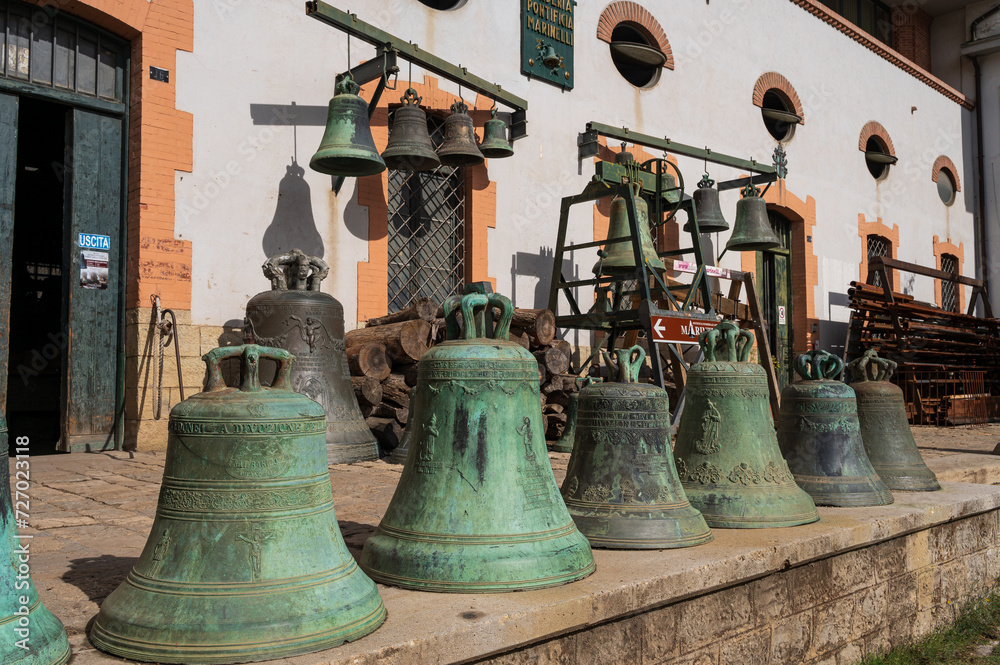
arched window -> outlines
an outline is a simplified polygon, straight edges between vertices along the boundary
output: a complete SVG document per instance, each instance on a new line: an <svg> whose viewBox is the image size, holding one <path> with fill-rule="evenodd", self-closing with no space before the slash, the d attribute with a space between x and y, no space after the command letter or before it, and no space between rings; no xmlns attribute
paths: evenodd
<svg viewBox="0 0 1000 665"><path fill-rule="evenodd" d="M959 308L958 296L956 283L948 280L942 280L941 286L942 308L947 311L958 312ZM958 258L954 255L945 253L941 257L941 270L950 273L957 273L959 268Z"/></svg>
<svg viewBox="0 0 1000 665"><path fill-rule="evenodd" d="M892 244L890 240L880 235L871 234L867 236L867 254L869 266L872 259L878 257L892 257ZM872 284L875 286L882 286L882 274L879 272L875 272ZM887 271L890 280L889 287L893 288L892 281L892 271Z"/></svg>

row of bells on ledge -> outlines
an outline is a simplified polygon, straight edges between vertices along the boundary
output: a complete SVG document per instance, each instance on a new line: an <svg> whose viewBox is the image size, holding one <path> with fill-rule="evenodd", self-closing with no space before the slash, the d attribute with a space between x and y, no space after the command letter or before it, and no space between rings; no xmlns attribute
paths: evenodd
<svg viewBox="0 0 1000 665"><path fill-rule="evenodd" d="M726 250L739 251L759 251L781 246L781 241L770 224L766 205L757 188L750 184L743 191L744 196L737 202L734 230L726 245ZM726 231L731 227L722 214L718 190L714 186L714 182L706 173L692 197L700 233L714 233ZM593 272L604 275L631 274L637 269L631 242L610 243L600 254L601 258L593 268ZM657 254L650 231L648 205L636 191L635 202L641 256L652 269L659 271L665 270L665 266ZM622 197L617 196L612 199L610 207L608 238L630 237L630 231L626 202ZM635 164L632 153L623 150L615 155L615 163L620 164ZM682 229L688 233L692 229L690 219Z"/></svg>
<svg viewBox="0 0 1000 665"><path fill-rule="evenodd" d="M402 106L395 110L392 131L386 149L379 155L372 136L368 114L368 103L357 94L361 87L348 75L337 84L336 94L330 101L325 132L320 145L310 162L311 168L322 173L338 176L366 176L380 173L388 168L403 171L430 171L440 166L459 167L475 166L484 162L485 158L495 159L513 156L513 148L508 140L506 123L496 117L496 110L485 124L482 144L477 144L473 121L464 102L456 101L451 108L452 114L445 120L443 144L435 151L427 126L427 118L415 90L410 87L401 98Z"/></svg>

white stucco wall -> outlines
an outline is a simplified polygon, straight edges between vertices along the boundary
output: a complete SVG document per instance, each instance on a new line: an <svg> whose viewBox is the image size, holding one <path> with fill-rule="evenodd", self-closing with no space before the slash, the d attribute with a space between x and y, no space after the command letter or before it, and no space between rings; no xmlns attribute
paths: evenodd
<svg viewBox="0 0 1000 665"><path fill-rule="evenodd" d="M803 100L805 121L788 144L788 191L817 201L813 251L820 257L815 312L820 319L843 319L845 309L830 304L828 293L846 294L849 279L856 279L863 246L857 232L859 213L900 226L899 258L932 267L934 234L965 245L966 272L971 274L974 259L971 155L962 144L970 114L960 106L786 0L721 0L708 4L683 0L641 1L661 23L673 48L676 66L649 90L636 90L614 69L607 45L596 38L596 25L606 2L581 2L576 6L575 89L569 92L519 74L519 2L472 0L452 13L430 10L414 0L355 0L345 9L529 100L528 137L516 143L514 157L489 162L489 177L497 183L497 228L489 233L489 270L500 292L513 295L520 307L546 306L548 271L545 255L555 244L561 196L579 193L593 174L592 160L577 160L577 133L594 120L769 163L774 145L750 99L756 79L771 70L786 76ZM311 208L292 211L312 216L333 272L323 288L342 300L349 328L356 321L356 263L367 259L367 212L356 204L352 179L337 198L331 194L328 177L310 171L307 164L322 135L322 127L254 125L250 104L318 106L330 99L335 74L347 68L346 36L306 16L299 0L215 0L196 3L194 53L178 55L178 107L194 114L194 172L177 175L177 235L194 243L192 322L217 324L241 317L246 300L268 286L260 273L265 235L278 206L277 187L296 153L310 191ZM871 119L883 124L892 138L899 161L885 180L877 183L868 172L857 144L860 130ZM942 153L960 166L963 190L953 207L942 205L931 177L931 164ZM578 206L570 223L572 241L592 240L592 208ZM932 281L903 282L919 300L934 301ZM690 191L702 173L702 163L681 159ZM589 277L595 250L573 257L582 278ZM354 40L351 61L370 57L374 49ZM723 209L732 223L737 192L723 193ZM733 170L709 168L716 181L741 175ZM999 104L1000 71L997 67L991 98ZM726 255L724 265L739 268L739 256ZM999 136L989 155L1000 154ZM236 175L219 177L229 167Z"/></svg>

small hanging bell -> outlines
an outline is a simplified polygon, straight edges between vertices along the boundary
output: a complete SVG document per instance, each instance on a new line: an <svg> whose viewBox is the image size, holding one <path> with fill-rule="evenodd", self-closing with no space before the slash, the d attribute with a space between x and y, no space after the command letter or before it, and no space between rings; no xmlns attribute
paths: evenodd
<svg viewBox="0 0 1000 665"><path fill-rule="evenodd" d="M692 196L700 232L705 233L721 232L730 229L729 224L724 218L720 207L719 192L714 186L715 181L710 179L706 173L698 184L698 188ZM690 219L683 228L684 232L691 232L691 224Z"/></svg>
<svg viewBox="0 0 1000 665"><path fill-rule="evenodd" d="M935 491L941 489L935 474L927 467L916 445L907 418L904 398L901 389L887 381L897 367L895 362L877 357L875 350L869 349L859 358L851 362L847 367L853 378L851 386L856 392L862 440L866 451L874 469L891 490L908 491Z"/></svg>
<svg viewBox="0 0 1000 665"><path fill-rule="evenodd" d="M658 255L651 235L647 203L641 195L641 183L638 164L633 160L621 162L627 165L634 194L634 201L641 256L650 270L663 271L667 268ZM603 250L606 254L595 265L592 270L597 275L608 275L631 274L637 270L632 242L626 240L607 244ZM623 238L632 238L626 199L616 195L611 201L609 218L608 239ZM616 163L619 156L631 154L623 151L616 156Z"/></svg>
<svg viewBox="0 0 1000 665"><path fill-rule="evenodd" d="M477 145L472 118L467 114L468 106L460 100L453 103L451 107L452 114L445 120L445 138L437 153L443 165L453 167L470 167L484 163L485 157Z"/></svg>
<svg viewBox="0 0 1000 665"><path fill-rule="evenodd" d="M428 131L426 114L419 104L421 99L413 88L409 88L401 98L403 105L394 111L392 129L386 149L382 152L382 157L389 169L412 172L430 171L440 166L441 162L435 151Z"/></svg>
<svg viewBox="0 0 1000 665"><path fill-rule="evenodd" d="M381 173L386 167L375 146L370 127L368 113L368 103L358 95L360 87L349 74L337 83L335 96L330 100L326 128L319 148L310 161L310 166L313 170L330 175L359 177Z"/></svg>
<svg viewBox="0 0 1000 665"><path fill-rule="evenodd" d="M690 367L686 388L686 405L681 417L674 452L677 470L688 499L702 514L710 527L753 528L793 526L817 521L819 517L812 499L798 486L780 452L770 412L767 376L761 366L748 360L754 338L751 332L739 329L733 322L725 321L698 336L706 360Z"/></svg>
<svg viewBox="0 0 1000 665"><path fill-rule="evenodd" d="M484 126L484 137L480 149L483 155L489 159L496 159L509 157L514 154L513 148L507 138L507 126L505 122L496 117L496 109L492 109L491 114L491 119L487 121Z"/></svg>
<svg viewBox="0 0 1000 665"><path fill-rule="evenodd" d="M862 443L855 394L851 388L837 379L845 366L841 359L824 351L812 351L798 356L794 367L804 380L789 384L782 392L777 436L782 453L799 486L809 494L817 505L846 507L885 505L893 503L893 496L872 467Z"/></svg>
<svg viewBox="0 0 1000 665"><path fill-rule="evenodd" d="M758 251L781 246L781 241L772 228L768 217L766 203L759 195L759 191L751 182L743 190L743 197L737 202L737 209L733 232L726 246L726 250L741 251Z"/></svg>
<svg viewBox="0 0 1000 665"><path fill-rule="evenodd" d="M622 549L657 549L693 546L712 540L712 535L702 516L688 501L678 478L670 446L671 429L666 392L654 385L636 382L646 354L640 346L629 349L616 349L618 381L595 384L581 390L577 418L577 443L573 449L561 491L570 513L580 530L595 547ZM610 357L603 352L609 375L617 373Z"/></svg>

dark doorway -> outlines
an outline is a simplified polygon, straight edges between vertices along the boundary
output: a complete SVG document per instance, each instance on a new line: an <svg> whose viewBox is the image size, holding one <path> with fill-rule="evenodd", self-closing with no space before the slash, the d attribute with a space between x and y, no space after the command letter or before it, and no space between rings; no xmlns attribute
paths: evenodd
<svg viewBox="0 0 1000 665"><path fill-rule="evenodd" d="M791 222L775 210L768 210L768 216L771 227L781 241L781 246L757 253L757 272L760 283L760 293L762 314L765 321L779 388L783 388L794 379L793 362L795 357L793 347L792 326L791 257Z"/></svg>
<svg viewBox="0 0 1000 665"><path fill-rule="evenodd" d="M60 421L63 379L64 353L66 345L64 295L64 252L66 243L63 181L66 140L66 122L68 107L49 102L21 97L19 110L15 205L13 230L8 373L6 414L11 435L10 454L14 456L15 434L23 448L23 437L28 437L30 455L54 453L61 434Z"/></svg>

